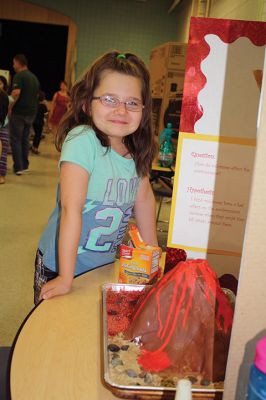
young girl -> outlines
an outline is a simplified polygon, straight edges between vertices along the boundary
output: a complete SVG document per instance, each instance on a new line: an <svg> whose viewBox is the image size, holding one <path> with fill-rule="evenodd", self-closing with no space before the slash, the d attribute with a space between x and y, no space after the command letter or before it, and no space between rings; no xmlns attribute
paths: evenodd
<svg viewBox="0 0 266 400"><path fill-rule="evenodd" d="M142 61L134 54L123 54L113 51L104 55L95 62L79 82L73 87L71 95L71 106L58 131L56 139L57 149L62 150L60 161L60 189L58 193L57 205L49 220L48 225L40 241L36 259L35 284L35 302L68 293L71 287L74 276L114 261L117 246L121 243L134 207L136 223L144 240L151 245L157 245L155 218L155 201L149 181L149 173L156 148L151 127L151 100L148 71Z"/></svg>

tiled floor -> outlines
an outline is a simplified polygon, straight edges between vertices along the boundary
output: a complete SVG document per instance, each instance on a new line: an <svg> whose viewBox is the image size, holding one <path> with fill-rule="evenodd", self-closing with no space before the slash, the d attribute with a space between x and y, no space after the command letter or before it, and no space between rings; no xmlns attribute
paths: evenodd
<svg viewBox="0 0 266 400"><path fill-rule="evenodd" d="M34 260L39 238L41 233L54 206L58 176L57 164L59 156L52 143L52 137L49 133L41 143L40 148L41 155L30 155L30 172L22 176L17 176L12 173L12 160L10 155L8 161L8 172L5 185L0 185L0 236L1 240L0 257L0 274L1 278L0 287L0 346L10 346L20 325L33 306L33 282ZM170 203L164 201L161 213L160 219L169 219ZM166 244L167 232L158 232L159 243L163 248ZM160 222L159 227L166 231L168 225Z"/></svg>

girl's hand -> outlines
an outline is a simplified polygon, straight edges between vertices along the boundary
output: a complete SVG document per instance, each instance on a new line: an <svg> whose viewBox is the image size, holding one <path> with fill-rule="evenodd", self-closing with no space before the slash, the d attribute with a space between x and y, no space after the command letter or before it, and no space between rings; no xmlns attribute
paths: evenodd
<svg viewBox="0 0 266 400"><path fill-rule="evenodd" d="M56 277L56 278L49 281L42 287L40 295L40 300L44 299L45 300L50 299L56 296L63 295L69 293L72 285L72 280L71 282L67 281L61 276Z"/></svg>

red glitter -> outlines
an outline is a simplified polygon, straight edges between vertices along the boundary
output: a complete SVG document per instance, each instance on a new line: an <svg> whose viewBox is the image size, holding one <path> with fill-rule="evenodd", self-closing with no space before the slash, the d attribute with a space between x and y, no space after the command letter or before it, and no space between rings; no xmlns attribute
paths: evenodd
<svg viewBox="0 0 266 400"><path fill-rule="evenodd" d="M181 261L185 261L187 257L186 251L182 249L173 248L167 247L166 250L166 257L165 264L164 273L168 272L177 265L177 263Z"/></svg>
<svg viewBox="0 0 266 400"><path fill-rule="evenodd" d="M110 288L107 292L106 297L107 324L108 332L108 336L114 336L119 333L125 331L128 327L132 319L132 315L140 298L141 300L145 292L140 290L138 291L127 291L123 290L119 291L114 291Z"/></svg>

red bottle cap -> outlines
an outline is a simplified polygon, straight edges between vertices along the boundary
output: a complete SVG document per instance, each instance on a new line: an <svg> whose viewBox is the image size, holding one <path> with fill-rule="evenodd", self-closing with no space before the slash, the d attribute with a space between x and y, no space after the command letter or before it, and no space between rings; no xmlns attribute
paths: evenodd
<svg viewBox="0 0 266 400"><path fill-rule="evenodd" d="M256 347L256 351L254 363L257 368L262 372L266 374L266 336L265 336L257 343Z"/></svg>

